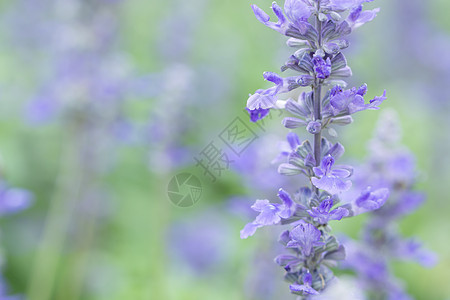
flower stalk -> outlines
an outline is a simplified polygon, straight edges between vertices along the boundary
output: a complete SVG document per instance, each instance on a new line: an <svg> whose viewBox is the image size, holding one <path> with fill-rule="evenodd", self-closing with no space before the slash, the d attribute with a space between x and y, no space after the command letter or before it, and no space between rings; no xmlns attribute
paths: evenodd
<svg viewBox="0 0 450 300"><path fill-rule="evenodd" d="M294 116L285 118L282 123L288 129L304 128L313 138L313 144L308 140L301 141L297 134L290 132L287 137L291 150L278 170L280 174L290 176L300 175L308 177L312 187L295 187L296 192L293 196L282 188L277 194L282 203L274 203L267 200L257 200L251 208L260 214L241 231L241 238L246 238L254 234L257 229L269 225L290 225L290 228L281 233L279 241L291 253L279 255L274 261L286 270L285 278L290 284L290 291L301 299L308 299L313 295L324 294L334 277L331 268L345 258L345 248L331 233L330 221L352 216L358 213L377 209L383 205L389 193L387 189L372 190L369 186L364 189L359 197L346 202L342 201L341 194L349 190L352 185L350 180L353 170L351 166L334 164L344 154L344 148L339 142L331 143L322 133L326 128L332 133L335 125L345 126L352 123L352 114L363 110L376 109L386 98L384 94L365 103L364 99L367 89L365 84L358 88L344 89L347 84L343 79L353 75L342 52L349 44L345 37L358 27L374 18L379 9L362 11L363 0L285 0L284 11L274 1L272 9L279 20L275 23L270 21L270 17L256 5L252 7L257 19L265 25L288 37L287 45L296 48L295 52L281 68L283 72L288 70L296 75L283 78L276 73L264 72L264 78L276 85L265 90L259 89L247 100L247 107L253 123L265 117L270 109L277 109L281 107ZM278 96L302 87L309 87L310 91L301 93L298 99L281 100Z"/></svg>

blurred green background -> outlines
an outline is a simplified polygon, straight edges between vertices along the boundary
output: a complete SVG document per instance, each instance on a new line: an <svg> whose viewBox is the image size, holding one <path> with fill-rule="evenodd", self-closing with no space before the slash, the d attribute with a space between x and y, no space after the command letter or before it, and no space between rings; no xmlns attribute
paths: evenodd
<svg viewBox="0 0 450 300"><path fill-rule="evenodd" d="M237 116L246 121L243 111L248 94L266 86L262 77L263 71L277 71L289 54L285 38L263 26L255 18L250 7L253 3L267 10L272 1L170 0L166 1L129 0L125 1L99 1L95 9L115 5L113 15L118 24L116 48L124 54L132 66L133 76L147 78L143 82L149 93L125 94L121 108L134 130L132 142L114 141L103 147L91 142L83 145L99 147L93 162L107 158L106 166L93 171L74 154L85 131L95 131L92 127L76 128L66 115L38 125L28 122L24 114L28 102L39 89L52 58L46 56L46 46L37 49L14 39L34 27L14 28L16 19L22 21L49 8L59 1L44 1L36 11L23 12L18 1L1 1L2 28L0 32L0 176L11 185L27 189L35 195L34 205L18 214L2 217L0 221L4 279L13 294L24 295L25 299L168 299L172 300L225 299L262 299L259 293L268 287L255 276L267 274L279 283L283 272L271 264L275 233L262 230L249 240L239 240L239 230L251 219L228 210L230 197L266 197L263 192L250 188L240 172L228 170L213 183L196 168L194 157L221 133ZM404 135L403 142L416 156L421 175L417 187L429 196L422 208L401 222L402 234L419 237L427 247L438 254L439 262L432 270L410 263L395 263L395 275L404 280L409 293L418 299L450 299L449 203L450 185L450 120L450 98L447 92L449 82L450 38L449 1L440 0L420 1L399 1L378 0L367 6L382 7L378 17L355 33L345 54L353 71L352 85L368 83L371 98L387 89L388 100L381 107L395 109L400 117ZM370 111L355 117L354 124L339 131L339 136L346 149L345 160L361 161L367 154L367 146L380 112ZM168 199L167 186L172 176L184 171L195 172L202 182L203 192L197 204L186 208L177 207ZM282 140L287 132L275 117L267 121L264 130L249 124L261 139L272 135ZM333 230L356 237L365 215L333 223ZM146 131L149 125L163 130L163 137L158 139ZM273 290L266 293L267 299L295 299L290 295L274 296ZM174 149L184 149L184 155L168 153ZM268 164L274 157L268 156L261 159ZM267 143L276 148L276 138ZM95 193L86 193L95 184Z"/></svg>

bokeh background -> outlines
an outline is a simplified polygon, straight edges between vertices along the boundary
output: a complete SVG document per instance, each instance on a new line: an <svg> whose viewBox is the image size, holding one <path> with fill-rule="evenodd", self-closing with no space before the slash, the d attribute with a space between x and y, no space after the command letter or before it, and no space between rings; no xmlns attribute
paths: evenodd
<svg viewBox="0 0 450 300"><path fill-rule="evenodd" d="M263 26L254 18L250 3L267 9L272 1L214 0L126 0L1 0L0 5L0 178L2 190L15 189L23 194L0 193L0 219L1 269L0 300L11 294L31 300L58 299L168 299L172 300L225 299L293 299L281 279L283 271L271 261L277 253L276 230L264 229L248 240L239 239L239 231L251 218L247 207L257 198L274 198L279 187L288 184L289 180L276 175L276 167L270 163L277 155L278 146L288 132L279 124L282 117L274 113L260 125L251 124L243 110L248 94L265 87L261 72L277 71L289 54L285 38ZM370 96L379 95L386 88L388 97L381 110L396 110L403 130L403 142L416 156L420 174L417 188L429 196L422 208L401 222L400 229L407 236L416 236L439 257L438 265L429 269L410 263L396 263L393 267L395 274L404 281L408 292L417 299L450 299L449 203L450 187L450 97L448 91L450 80L450 2L443 0L378 0L366 6L382 8L378 17L352 35L350 47L345 52L353 72L352 85L368 83ZM339 138L346 147L345 161L357 163L363 161L380 112L370 111L357 116L353 125L338 131ZM200 180L201 194L194 205L175 205L168 195L169 182L179 173L193 174ZM240 155L236 155L221 139L236 119L247 124L258 137ZM230 159L224 169L213 178L195 160L211 144L220 150L220 157ZM332 224L335 231L355 238L366 217L363 215Z"/></svg>

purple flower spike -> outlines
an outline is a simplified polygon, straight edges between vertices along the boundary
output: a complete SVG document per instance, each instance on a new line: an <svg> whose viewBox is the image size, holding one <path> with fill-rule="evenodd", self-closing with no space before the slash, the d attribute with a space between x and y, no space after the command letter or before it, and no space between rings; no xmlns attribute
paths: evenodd
<svg viewBox="0 0 450 300"><path fill-rule="evenodd" d="M303 285L295 284L290 285L290 290L293 292L301 292L304 294L313 295L317 295L320 293L319 292L312 288L312 275L308 272L310 271L306 271L303 276Z"/></svg>
<svg viewBox="0 0 450 300"><path fill-rule="evenodd" d="M387 199L389 195L389 190L386 188L381 188L374 191L372 191L371 187L369 187L364 191L363 191L359 197L355 200L356 206L363 209L366 211L370 211L378 209L382 206L383 206Z"/></svg>
<svg viewBox="0 0 450 300"><path fill-rule="evenodd" d="M310 210L307 211L314 220L320 224L327 224L331 220L340 220L344 217L349 216L349 211L345 208L341 207L335 208L337 209L331 210L333 203L333 199L329 198L321 202L318 207L314 207Z"/></svg>
<svg viewBox="0 0 450 300"><path fill-rule="evenodd" d="M321 237L321 232L313 225L308 223L302 222L291 230L290 235L291 241L288 242L287 247L290 248L299 248L303 256L308 257L312 255L314 246L321 246L325 244L319 241Z"/></svg>
<svg viewBox="0 0 450 300"><path fill-rule="evenodd" d="M353 123L352 114L363 110L376 109L386 98L386 93L367 102L364 98L367 93L367 85L344 89L347 85L346 78L352 76L352 71L342 50L349 47L347 36L356 28L373 19L379 10L364 11L362 4L374 0L285 0L283 11L274 1L271 7L277 18L277 22L271 22L269 15L256 6L252 5L256 18L265 25L288 37L287 45L296 50L281 67L281 72L289 71L293 75L284 77L272 72L264 72L264 79L273 83L271 87L258 90L247 99L247 109L251 115L251 122L265 118L271 108L282 109L292 115L284 117L281 124L288 129L305 128L307 133L314 136L314 144L309 137L301 143L296 133L289 133L286 141L281 143L281 154L271 162L279 164L278 173L285 176L302 175L306 176L309 186L300 188L293 197L280 188L278 195L282 203L272 203L267 200L257 200L252 208L259 213L253 222L246 225L241 232L241 239L253 235L258 228L268 225L290 225L290 229L284 231L279 238L280 243L296 255L279 255L275 260L286 272L285 278L292 283L289 290L302 298L313 298L318 294L325 299L333 283L333 271L329 268L345 258L345 249L331 233L327 224L333 220L338 220L381 206L387 196L384 190L367 191L355 201L358 195L346 197L342 192L349 190L353 183L348 179L353 173L353 167L334 164L344 152L344 147L338 142L331 142L320 133L327 129L330 136L337 137L334 126L344 126ZM387 168L382 168L389 178L370 180L370 184L378 188L388 187L382 183L394 176ZM409 197L414 201L406 201L397 210L405 213L418 202L415 197ZM309 88L295 100L288 98L299 93L286 94L301 87ZM408 181L396 176L395 186L407 185ZM363 179L357 177L354 182L360 187ZM338 193L346 205L338 205ZM384 213L382 208L374 214Z"/></svg>
<svg viewBox="0 0 450 300"><path fill-rule="evenodd" d="M328 155L323 159L320 167L314 167L313 170L317 177L310 178L315 187L324 190L332 195L340 193L346 191L350 188L352 184L350 180L342 180L351 176L351 168L346 166L341 168L331 169L334 164L334 158L330 155Z"/></svg>

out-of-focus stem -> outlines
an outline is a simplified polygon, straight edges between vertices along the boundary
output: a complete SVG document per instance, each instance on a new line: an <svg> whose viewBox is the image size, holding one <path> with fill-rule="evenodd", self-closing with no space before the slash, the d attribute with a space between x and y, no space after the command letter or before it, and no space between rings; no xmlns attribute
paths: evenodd
<svg viewBox="0 0 450 300"><path fill-rule="evenodd" d="M82 188L82 171L78 159L79 155L78 151L78 147L80 140L79 129L79 125L76 124L68 129L66 143L61 155L59 170L57 176L57 180L53 196L50 201L50 206L47 215L42 235L35 259L32 267L31 272L27 297L28 300L47 300L51 298L55 282L55 277L60 259L61 254L67 234L67 229Z"/></svg>

